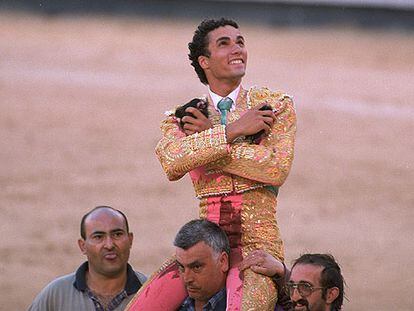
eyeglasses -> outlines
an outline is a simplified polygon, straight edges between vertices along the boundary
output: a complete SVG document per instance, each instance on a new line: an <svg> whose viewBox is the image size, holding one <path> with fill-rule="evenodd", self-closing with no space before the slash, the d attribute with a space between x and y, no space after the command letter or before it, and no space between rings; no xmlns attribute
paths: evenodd
<svg viewBox="0 0 414 311"><path fill-rule="evenodd" d="M306 297L312 294L313 291L320 289L324 289L324 287L313 287L311 284L307 283L287 283L286 285L286 289L290 296L292 296L294 292L294 289L297 289L298 293L303 297Z"/></svg>

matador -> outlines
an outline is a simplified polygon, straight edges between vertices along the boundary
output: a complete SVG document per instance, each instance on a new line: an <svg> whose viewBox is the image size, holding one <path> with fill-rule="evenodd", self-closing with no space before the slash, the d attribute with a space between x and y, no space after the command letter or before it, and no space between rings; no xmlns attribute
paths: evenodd
<svg viewBox="0 0 414 311"><path fill-rule="evenodd" d="M291 97L281 92L262 87L243 88L241 82L247 63L247 52L245 41L236 22L224 18L217 20L205 20L199 25L189 46L190 52L189 57L202 83L208 85L208 94L204 98L208 103L208 118L194 108L186 108L192 115L178 120L171 111L161 125L162 137L156 148L156 153L169 180L178 180L189 172L196 195L200 200L199 216L217 223L228 235L231 247L230 268L226 281L227 301L227 310L274 310L277 298L275 285L270 278L256 273L248 269L242 273L238 268L239 262L253 250L263 249L283 262L284 250L276 218L277 193L288 176L293 161L296 126L296 115ZM170 258L154 273L129 305L129 310L180 310L180 305L188 295L179 277L179 272L174 258ZM252 141L248 136L263 131L259 141ZM223 114L222 101L231 102ZM271 110L260 110L264 105L270 106ZM184 127L180 127L180 121L184 121Z"/></svg>

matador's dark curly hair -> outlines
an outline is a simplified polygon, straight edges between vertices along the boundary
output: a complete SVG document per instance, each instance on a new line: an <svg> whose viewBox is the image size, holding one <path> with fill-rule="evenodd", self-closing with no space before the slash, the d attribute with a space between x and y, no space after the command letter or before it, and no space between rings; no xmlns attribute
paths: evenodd
<svg viewBox="0 0 414 311"><path fill-rule="evenodd" d="M204 71L201 67L198 62L198 57L202 55L207 57L211 55L208 49L209 40L208 39L208 34L212 31L220 27L228 25L238 29L239 27L237 23L234 20L223 18L217 20L213 19L206 19L201 22L194 34L192 41L188 45L190 52L188 56L200 80L204 84L208 84L207 78Z"/></svg>

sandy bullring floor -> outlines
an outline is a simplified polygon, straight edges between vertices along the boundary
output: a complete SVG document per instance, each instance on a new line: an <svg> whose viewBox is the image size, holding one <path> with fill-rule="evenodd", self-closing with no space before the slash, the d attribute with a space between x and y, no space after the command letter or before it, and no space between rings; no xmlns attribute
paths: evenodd
<svg viewBox="0 0 414 311"><path fill-rule="evenodd" d="M2 310L24 310L44 285L57 276L73 271L83 259L76 244L80 216L96 205L111 205L126 212L136 239L130 263L148 275L173 251L171 241L177 229L186 221L197 216L197 205L189 180L168 183L154 154L154 148L160 136L158 127L164 111L195 96L206 93L186 59L186 46L198 22L98 17L39 17L1 13L0 18L0 215L0 305ZM295 162L290 176L279 194L278 217L286 247L287 263L302 252L332 252L341 263L348 286L345 310L411 310L414 284L414 246L412 239L414 232L414 37L412 33L385 32L350 29L282 29L247 25L241 25L249 50L249 64L244 86L266 85L274 89L282 89L294 96L298 117L298 129Z"/></svg>

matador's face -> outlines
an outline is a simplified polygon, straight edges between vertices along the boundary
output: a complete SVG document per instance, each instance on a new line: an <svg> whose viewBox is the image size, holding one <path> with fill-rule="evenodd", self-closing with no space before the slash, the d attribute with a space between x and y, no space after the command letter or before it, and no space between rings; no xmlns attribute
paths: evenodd
<svg viewBox="0 0 414 311"><path fill-rule="evenodd" d="M210 32L208 36L209 43L208 44L209 56L200 56L199 60L200 65L204 70L210 86L211 85L217 83L230 81L234 83L240 83L242 78L245 74L247 62L247 50L245 46L245 39L241 34L239 29L229 25L220 27Z"/></svg>

